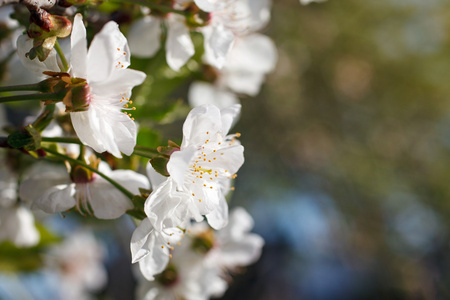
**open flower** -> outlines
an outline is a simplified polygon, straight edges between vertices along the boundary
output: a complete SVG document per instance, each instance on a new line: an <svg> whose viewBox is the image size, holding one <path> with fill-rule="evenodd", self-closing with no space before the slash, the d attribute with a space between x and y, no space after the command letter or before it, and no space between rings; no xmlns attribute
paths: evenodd
<svg viewBox="0 0 450 300"><path fill-rule="evenodd" d="M134 55L138 57L151 57L158 51L161 45L161 23L165 22L167 29L167 38L165 44L166 56L166 60L170 68L177 71L193 56L195 52L194 45L190 36L189 29L186 25L184 16L171 13L165 16L157 16L149 15L133 23L128 34L129 43ZM179 0L175 2L175 7L180 6L177 2L182 2Z"/></svg>
<svg viewBox="0 0 450 300"><path fill-rule="evenodd" d="M206 216L209 222L215 229L219 229L226 225L228 217L228 208L225 198L224 187L229 186L228 182L237 176L235 174L244 162L243 147L236 139L240 134L227 135L240 112L240 105L235 105L226 109L220 110L212 105L204 105L191 110L183 126L183 140L179 151L173 152L167 165L170 177L153 191L145 203L145 211L153 226L159 231L166 222L180 227L180 211L188 212L188 217L200 221ZM173 203L170 207L165 203Z"/></svg>
<svg viewBox="0 0 450 300"><path fill-rule="evenodd" d="M88 170L80 166L76 165L71 168L70 176L65 168L37 163L30 169L21 183L20 190L21 198L32 203L32 207L36 207L48 213L62 212L70 209L76 207L79 212L83 214L91 214L100 219L114 219L119 217L128 210L133 208L131 201L119 190L99 175ZM111 171L106 163L101 162L99 166L100 171L135 194L139 194L139 188L148 188L149 184L147 178L143 175L134 172L130 170L117 170ZM97 162L91 162L91 166L99 163Z"/></svg>
<svg viewBox="0 0 450 300"><path fill-rule="evenodd" d="M224 108L240 102L235 93L256 96L258 93L267 73L271 72L274 68L277 60L277 53L276 48L273 42L269 37L258 33L254 33L236 39L236 40L226 59L226 62L223 68L219 70L210 66L208 72L212 73L214 82L212 84L204 82L195 82L191 85L188 96L189 102L193 107L205 104L214 104L220 108ZM203 58L207 65L211 65L213 60L206 55Z"/></svg>
<svg viewBox="0 0 450 300"><path fill-rule="evenodd" d="M130 115L122 112L130 101L131 91L133 87L142 83L147 76L142 72L126 68L130 65L130 53L127 41L119 29L117 23L110 20L94 38L88 52L87 48L86 31L81 15L77 14L74 19L71 40L70 76L73 83L86 83L79 96L84 99L75 99L75 92L73 101L84 101L86 108L81 111L71 111L70 114L75 131L82 142L100 153L106 151L117 157L121 157L121 152L130 156L135 146L137 133L136 126ZM60 72L53 50L44 62L26 59L25 54L29 48L31 41L25 35L18 38L18 49L22 62L30 69L41 74L45 71Z"/></svg>
<svg viewBox="0 0 450 300"><path fill-rule="evenodd" d="M266 25L270 18L270 12L271 0L230 0L228 1L196 0L195 3L201 8L210 12L210 24L201 28L204 38L205 55L209 57L210 64L219 69L221 69L225 64L227 56L231 49L235 41L236 37L241 37L259 30ZM225 1L228 5L223 5Z"/></svg>

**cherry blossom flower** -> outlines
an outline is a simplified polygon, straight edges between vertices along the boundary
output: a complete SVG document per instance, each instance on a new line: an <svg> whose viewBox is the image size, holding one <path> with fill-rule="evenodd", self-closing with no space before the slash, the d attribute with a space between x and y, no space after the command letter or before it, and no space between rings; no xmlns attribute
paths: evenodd
<svg viewBox="0 0 450 300"><path fill-rule="evenodd" d="M264 241L260 236L249 232L253 226L253 221L249 214L242 208L237 208L232 211L229 224L224 228L218 231L214 231L204 222L194 224L187 232L186 236L179 245L173 247L171 258L162 272L149 280L143 272L144 278L140 278L137 293L138 299L205 299L222 296L228 287L227 279L229 272L239 267L246 266L256 261L260 256ZM146 262L142 260L139 262L141 272Z"/></svg>
<svg viewBox="0 0 450 300"><path fill-rule="evenodd" d="M68 300L74 300L91 299L90 293L98 291L107 283L107 273L102 261L106 255L106 251L90 232L86 230L78 230L70 234L62 243L52 246L45 256L46 267L52 271L56 271L58 275L61 298Z"/></svg>
<svg viewBox="0 0 450 300"><path fill-rule="evenodd" d="M277 59L277 53L276 48L271 39L261 34L255 33L237 39L230 52L227 57L225 65L221 70L215 69L212 70L217 78L213 84L202 82L195 82L191 85L188 96L189 102L193 107L205 104L213 104L221 108L230 106L239 102L238 98L235 93L256 96L258 93L267 73L274 70ZM211 59L206 54L204 58L205 64L210 64Z"/></svg>
<svg viewBox="0 0 450 300"><path fill-rule="evenodd" d="M75 131L82 142L100 153L106 151L117 157L121 157L121 152L130 156L136 143L136 125L130 116L121 111L130 101L131 89L143 82L146 76L143 72L127 69L130 64L130 53L127 41L119 29L117 23L110 20L94 38L88 52L87 48L86 31L81 15L77 14L74 19L71 40L71 57L70 62L71 66L69 72L72 78L86 80L89 92L85 99L88 108L83 111L71 111L70 114ZM54 51L50 53L49 57L43 62L36 60L30 60L25 57L25 53L30 49L32 41L25 35L18 38L18 49L19 55L24 65L34 72L41 73L45 71L60 72Z"/></svg>
<svg viewBox="0 0 450 300"><path fill-rule="evenodd" d="M48 213L62 212L70 209L75 206L79 212L83 214L91 214L100 219L114 219L119 217L128 210L133 208L131 201L119 190L103 178L79 166L75 166L71 168L70 177L65 167L46 164L36 163L25 175L20 187L20 192L21 198L32 203L32 208L36 207ZM129 170L117 170L111 171L106 163L101 162L99 166L100 171L135 194L139 194L139 188L148 188L149 184L145 176Z"/></svg>
<svg viewBox="0 0 450 300"><path fill-rule="evenodd" d="M218 229L226 225L228 214L228 207L225 199L224 190L225 183L236 177L236 173L244 161L243 148L236 139L240 134L227 135L240 112L240 105L235 105L222 111L212 105L206 105L195 108L189 113L183 126L183 140L179 151L175 151L171 156L167 166L170 177L153 191L145 203L145 211L156 230L161 231L163 224L168 223L179 227L184 218L179 216L187 212L188 217L200 221L206 216L211 226Z"/></svg>
<svg viewBox="0 0 450 300"><path fill-rule="evenodd" d="M271 0L237 0L223 1L203 0L201 1L195 1L198 6L206 11L210 12L210 24L201 28L204 38L205 55L209 58L209 63L220 70L225 64L227 56L233 45L237 37L241 37L252 33L264 27L270 19L270 14ZM226 6L224 2L228 2Z"/></svg>
<svg viewBox="0 0 450 300"><path fill-rule="evenodd" d="M161 17L148 15L133 23L128 33L128 38L131 50L138 57L151 57L161 48L161 23L164 22L167 27L167 36L165 44L166 54L166 60L170 68L178 72L195 53L194 45L190 36L189 29L186 25L185 21L185 17L177 14L169 13L166 17ZM179 0L174 3L174 8L180 8L184 5L183 0Z"/></svg>

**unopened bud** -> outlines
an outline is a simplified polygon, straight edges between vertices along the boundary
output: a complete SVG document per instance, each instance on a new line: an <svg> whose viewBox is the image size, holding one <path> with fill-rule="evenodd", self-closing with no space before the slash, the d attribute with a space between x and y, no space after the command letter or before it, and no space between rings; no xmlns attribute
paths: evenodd
<svg viewBox="0 0 450 300"><path fill-rule="evenodd" d="M84 79L76 78L71 78L71 82L68 87L69 90L63 100L63 102L66 106L66 112L75 112L86 111L89 109L89 105L91 101L91 97L90 88L86 81Z"/></svg>
<svg viewBox="0 0 450 300"><path fill-rule="evenodd" d="M52 15L42 9L38 9L31 12L30 23L27 33L29 37L34 39L33 44L33 48L26 55L31 59L38 57L39 61L44 61L48 56L50 52L53 48L57 38L64 38L71 34L72 24L68 19L62 16Z"/></svg>

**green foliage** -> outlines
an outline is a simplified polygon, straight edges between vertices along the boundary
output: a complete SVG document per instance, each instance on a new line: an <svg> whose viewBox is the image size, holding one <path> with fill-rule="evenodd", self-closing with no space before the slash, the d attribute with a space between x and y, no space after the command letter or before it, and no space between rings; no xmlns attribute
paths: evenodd
<svg viewBox="0 0 450 300"><path fill-rule="evenodd" d="M43 254L45 249L50 246L61 241L61 238L48 231L43 225L36 225L40 235L40 241L38 245L27 248L19 248L10 242L7 241L0 243L0 271L13 272L29 272L37 270L43 265Z"/></svg>

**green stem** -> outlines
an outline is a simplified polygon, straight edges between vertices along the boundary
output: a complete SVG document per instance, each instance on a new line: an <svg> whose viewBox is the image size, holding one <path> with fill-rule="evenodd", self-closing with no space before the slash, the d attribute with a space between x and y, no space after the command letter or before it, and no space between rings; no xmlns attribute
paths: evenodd
<svg viewBox="0 0 450 300"><path fill-rule="evenodd" d="M42 86L39 82L35 84L18 85L12 86L1 86L0 88L0 92L4 92L21 91L43 91Z"/></svg>
<svg viewBox="0 0 450 300"><path fill-rule="evenodd" d="M153 148L137 145L136 144L135 149L138 150L150 152L157 154L159 154L159 152L157 151L158 150Z"/></svg>
<svg viewBox="0 0 450 300"><path fill-rule="evenodd" d="M96 173L100 176L102 177L110 183L119 190L126 196L131 200L133 200L134 194L130 192L124 187L103 173L89 165L88 165L83 162L60 153L55 150L49 149L51 148L42 147L41 149L47 152L60 159L68 161L79 165L91 171Z"/></svg>
<svg viewBox="0 0 450 300"><path fill-rule="evenodd" d="M58 42L59 41L56 41L54 47L60 58L63 65L63 68L62 72L67 72L69 70L69 66L64 54Z"/></svg>
<svg viewBox="0 0 450 300"><path fill-rule="evenodd" d="M123 0L119 1L115 0L110 1L116 3L121 3L119 4L126 3L135 4L148 7L148 8L159 11L165 13L174 13L186 16L186 15L190 14L184 11L177 10L166 6L158 5L150 3L144 1L134 0Z"/></svg>
<svg viewBox="0 0 450 300"><path fill-rule="evenodd" d="M156 156L143 151L138 150L134 150L134 153L133 151L132 155L136 155L150 159L155 158L153 157L157 157Z"/></svg>
<svg viewBox="0 0 450 300"><path fill-rule="evenodd" d="M53 93L47 93L31 94L19 95L4 97L0 97L0 103L11 102L21 101L34 100L45 100L62 101L66 93L65 89L60 91L61 92Z"/></svg>
<svg viewBox="0 0 450 300"><path fill-rule="evenodd" d="M41 137L41 139L43 142L47 142L64 143L77 144L82 145L82 143L78 138L64 137Z"/></svg>

